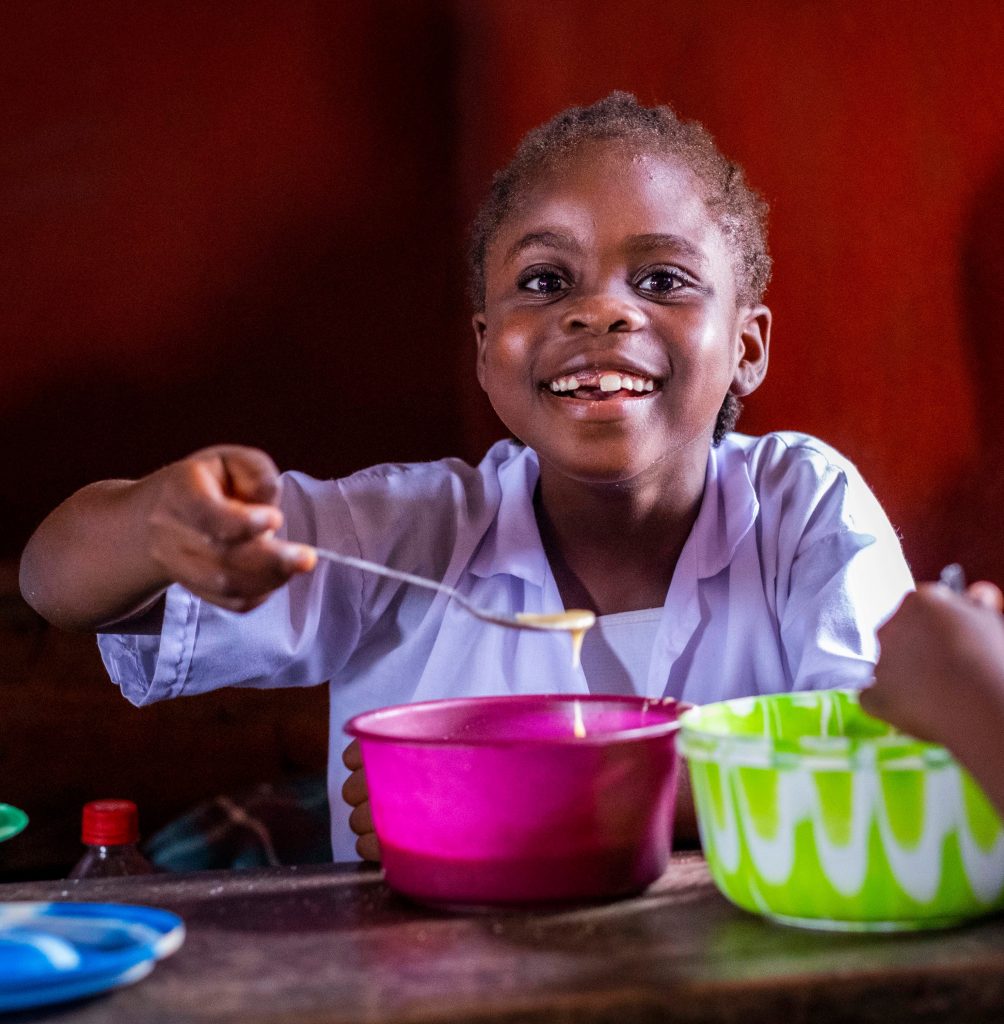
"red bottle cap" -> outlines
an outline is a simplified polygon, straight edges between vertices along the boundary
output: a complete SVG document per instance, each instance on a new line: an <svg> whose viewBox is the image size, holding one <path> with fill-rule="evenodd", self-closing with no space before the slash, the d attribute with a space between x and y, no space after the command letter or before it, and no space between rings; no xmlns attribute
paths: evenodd
<svg viewBox="0 0 1004 1024"><path fill-rule="evenodd" d="M137 842L139 837L138 824L138 811L135 803L128 800L109 799L90 802L84 805L82 819L82 842L88 845L118 845Z"/></svg>

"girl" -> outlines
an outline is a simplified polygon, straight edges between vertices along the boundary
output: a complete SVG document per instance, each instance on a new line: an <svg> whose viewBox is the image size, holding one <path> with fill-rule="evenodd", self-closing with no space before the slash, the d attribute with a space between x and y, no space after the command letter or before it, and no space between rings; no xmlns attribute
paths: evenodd
<svg viewBox="0 0 1004 1024"><path fill-rule="evenodd" d="M591 107L570 109L526 137L511 164L498 175L476 223L471 254L478 381L515 439L494 445L477 468L457 461L373 467L344 480L323 482L278 471L264 453L237 447L209 448L137 481L108 481L83 489L50 515L30 541L22 562L22 592L44 616L64 627L103 631L101 651L112 677L136 705L228 685L279 686L330 682L332 746L348 716L375 706L436 697L521 692L630 692L703 702L748 694L865 683L874 669L876 628L912 585L895 533L855 469L823 443L797 433L751 438L731 433L740 399L760 385L767 367L771 314L761 301L770 271L761 201L700 126L681 122L667 107L648 108L617 92ZM588 607L600 617L587 637L580 669L571 667L566 637L485 627L441 595L315 560L310 544L328 547L444 581L482 605L510 614ZM356 771L345 786L362 854L375 855L362 774ZM336 860L351 855L352 838L342 815L334 813L332 842ZM347 771L331 756L328 797L337 796Z"/></svg>

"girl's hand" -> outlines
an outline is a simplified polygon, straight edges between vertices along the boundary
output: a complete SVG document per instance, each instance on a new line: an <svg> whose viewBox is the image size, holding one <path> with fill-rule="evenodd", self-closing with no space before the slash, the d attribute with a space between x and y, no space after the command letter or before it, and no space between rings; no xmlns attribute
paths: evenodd
<svg viewBox="0 0 1004 1024"><path fill-rule="evenodd" d="M311 547L278 541L273 535L283 522L278 508L279 476L273 461L261 451L237 446L218 446L203 450L138 480L106 480L82 488L50 513L33 534L21 557L20 576L22 593L30 605L52 624L69 630L96 631L128 626L133 632L157 632L160 618L159 600L170 583L179 582L207 601L235 611L248 611L296 573L310 570L317 559Z"/></svg>
<svg viewBox="0 0 1004 1024"><path fill-rule="evenodd" d="M282 524L282 514L276 506L279 498L279 473L270 457L256 449L234 446L214 446L167 466L139 483L146 493L146 548L165 585L175 581L206 600L232 611L245 612L262 603L268 595L295 574L313 569L317 557L308 546L276 540L274 533Z"/></svg>
<svg viewBox="0 0 1004 1024"><path fill-rule="evenodd" d="M1004 621L1000 617L1001 591L990 583L976 583L962 598L939 584L923 584L905 598L901 607L878 632L881 651L873 685L861 693L861 705L871 714L887 720L909 734L957 747L975 733L977 725L1004 708Z"/></svg>
<svg viewBox="0 0 1004 1024"><path fill-rule="evenodd" d="M379 845L373 826L367 787L358 740L353 740L343 751L343 762L352 773L343 785L342 796L346 803L353 808L349 818L350 829L359 837L356 843L356 851L363 860L377 862L381 859Z"/></svg>

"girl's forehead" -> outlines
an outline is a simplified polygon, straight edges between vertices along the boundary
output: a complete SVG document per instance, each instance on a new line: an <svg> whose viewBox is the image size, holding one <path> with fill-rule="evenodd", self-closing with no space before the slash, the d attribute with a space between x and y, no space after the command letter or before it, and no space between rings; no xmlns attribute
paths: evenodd
<svg viewBox="0 0 1004 1024"><path fill-rule="evenodd" d="M660 153L618 140L614 141L584 143L567 152L555 154L527 177L522 192L524 202L553 193L586 186L598 188L624 181L625 175L633 180L644 179L700 196L703 192L695 175L682 159L667 153Z"/></svg>
<svg viewBox="0 0 1004 1024"><path fill-rule="evenodd" d="M697 176L682 160L671 155L632 148L619 141L587 143L545 164L530 178L497 231L491 247L497 251L515 238L546 225L563 225L586 238L616 239L618 235L661 234L686 234L696 243L715 247L724 240L704 201L704 190Z"/></svg>

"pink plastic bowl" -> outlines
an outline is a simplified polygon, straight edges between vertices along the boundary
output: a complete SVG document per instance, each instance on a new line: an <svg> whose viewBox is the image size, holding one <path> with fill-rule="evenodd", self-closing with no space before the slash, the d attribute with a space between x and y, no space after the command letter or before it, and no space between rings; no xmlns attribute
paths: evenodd
<svg viewBox="0 0 1004 1024"><path fill-rule="evenodd" d="M399 892L423 902L441 905L506 904L579 901L614 897L640 891L664 872L670 852L678 766L674 742L678 716L688 707L671 699L654 701L635 697L535 695L441 700L393 707L356 716L346 726L346 733L359 738L387 883ZM577 713L586 736L574 735Z"/></svg>

